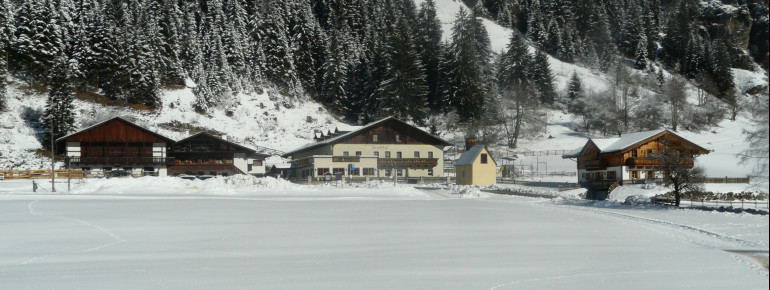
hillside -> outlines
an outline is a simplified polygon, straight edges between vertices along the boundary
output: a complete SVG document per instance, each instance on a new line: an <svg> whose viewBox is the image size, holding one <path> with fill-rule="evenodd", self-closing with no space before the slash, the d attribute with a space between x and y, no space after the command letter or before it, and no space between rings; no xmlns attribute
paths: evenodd
<svg viewBox="0 0 770 290"><path fill-rule="evenodd" d="M261 93L236 93L226 106L211 106L205 113L195 112L198 99L194 93L197 85L188 79L184 85L174 89L162 88L159 94L159 108L152 110L136 109L132 107L104 105L80 98L74 100L75 128L83 128L110 117L123 116L173 139L179 139L199 130L210 130L236 142L249 146L260 146L286 151L312 141L312 133L316 130L343 129L352 125L326 105L315 100L311 96L289 97L268 84L253 90ZM7 109L0 115L0 168L29 169L49 167L48 158L36 152L41 148L40 134L43 130L40 121L47 97L45 93L16 77L8 77ZM735 121L723 120L716 126L694 131L678 130L683 135L715 152L698 159L699 164L704 165L709 176L746 176L751 172L752 164L739 164L737 154L748 148L743 139L742 130L751 127L749 110L742 110ZM554 150L558 151L571 150L581 146L588 137L602 137L598 132L575 131L580 127L580 118L561 108L548 108L543 111L547 119L545 128L541 132L522 137L516 149L507 148L504 141L489 142L493 150L500 155L508 155L516 152ZM549 55L548 62L552 71L556 94L560 99L567 95L570 79L574 72L582 81L584 91L588 94L606 92L613 82L612 77L596 69L562 61ZM461 1L436 0L436 12L441 24L443 40L449 41L456 15L461 8L469 10ZM507 47L512 30L487 19L481 19L488 34L492 53L499 56ZM767 73L733 68L732 73L737 90L742 93L768 83ZM573 161L561 159L558 155L536 157L523 156L516 161L520 164L534 164L547 161L548 171L575 171ZM453 143L460 144L467 129L452 123L457 120L437 114L439 135ZM688 83L686 87L687 103L697 104L697 89ZM644 98L656 95L650 89L641 86L639 94ZM650 77L646 72L634 71L638 78ZM537 50L534 44L527 42L530 52ZM660 64L654 63L651 69L660 71ZM663 71L667 79L675 75L667 71ZM274 157L269 163L282 162ZM414 0L418 7L424 0Z"/></svg>

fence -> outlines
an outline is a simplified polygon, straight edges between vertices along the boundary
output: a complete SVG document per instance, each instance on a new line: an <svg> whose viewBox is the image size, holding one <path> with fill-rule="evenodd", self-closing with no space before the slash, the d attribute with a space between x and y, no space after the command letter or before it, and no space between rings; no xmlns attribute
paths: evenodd
<svg viewBox="0 0 770 290"><path fill-rule="evenodd" d="M393 177L355 177L351 179L347 176L344 176L342 180L334 179L330 181L325 181L323 177L297 178L286 179L290 181L290 182L300 184L309 184L314 185L328 183L332 183L332 184L341 182L348 183L363 183L373 181L393 182ZM418 184L441 183L454 183L455 181L453 177L448 177L398 177L397 183L402 184Z"/></svg>
<svg viewBox="0 0 770 290"><path fill-rule="evenodd" d="M704 183L748 183L750 182L750 178L748 177L709 177L705 178Z"/></svg>
<svg viewBox="0 0 770 290"><path fill-rule="evenodd" d="M0 170L0 180L25 179L51 179L51 170ZM61 169L59 170L53 170L54 178L64 179L68 178L79 179L84 177L83 171L78 169L69 170L65 169Z"/></svg>

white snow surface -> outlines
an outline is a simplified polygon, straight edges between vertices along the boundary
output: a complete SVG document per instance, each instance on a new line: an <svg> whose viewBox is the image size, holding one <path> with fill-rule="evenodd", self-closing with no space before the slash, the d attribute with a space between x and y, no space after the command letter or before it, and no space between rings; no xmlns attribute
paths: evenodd
<svg viewBox="0 0 770 290"><path fill-rule="evenodd" d="M728 250L767 256L768 217L592 202L560 197L554 200L485 194L481 196L458 196L479 193L480 187L450 187L451 195L381 181L349 187L296 185L270 178L234 177L194 181L171 178L104 179L88 180L66 193L66 183L56 183L58 193L46 193L51 184L40 180L43 190L32 194L30 181L0 181L0 284L4 289L32 288L137 289L158 288L361 289L493 289L548 288L593 289L602 288L667 289L700 288L768 289L768 271L751 257Z"/></svg>

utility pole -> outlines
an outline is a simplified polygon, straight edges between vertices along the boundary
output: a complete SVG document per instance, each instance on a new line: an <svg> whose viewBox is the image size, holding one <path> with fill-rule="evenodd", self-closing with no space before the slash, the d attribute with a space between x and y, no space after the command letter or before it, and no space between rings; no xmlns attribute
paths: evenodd
<svg viewBox="0 0 770 290"><path fill-rule="evenodd" d="M55 179L54 181L55 173L55 168L54 147L54 130L53 123L54 125L53 117L50 121L51 126L49 132L50 130L51 140L51 163L52 167L51 172L51 178L52 188L51 192L56 192L55 187Z"/></svg>

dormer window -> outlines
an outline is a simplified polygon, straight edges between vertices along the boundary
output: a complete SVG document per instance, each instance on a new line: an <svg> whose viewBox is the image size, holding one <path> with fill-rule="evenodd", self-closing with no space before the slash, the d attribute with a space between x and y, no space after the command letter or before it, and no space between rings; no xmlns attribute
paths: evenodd
<svg viewBox="0 0 770 290"><path fill-rule="evenodd" d="M372 141L374 142L378 142L378 135L374 134L373 136L372 134Z"/></svg>
<svg viewBox="0 0 770 290"><path fill-rule="evenodd" d="M400 135L396 135L395 138L396 142L401 142L400 137Z"/></svg>

